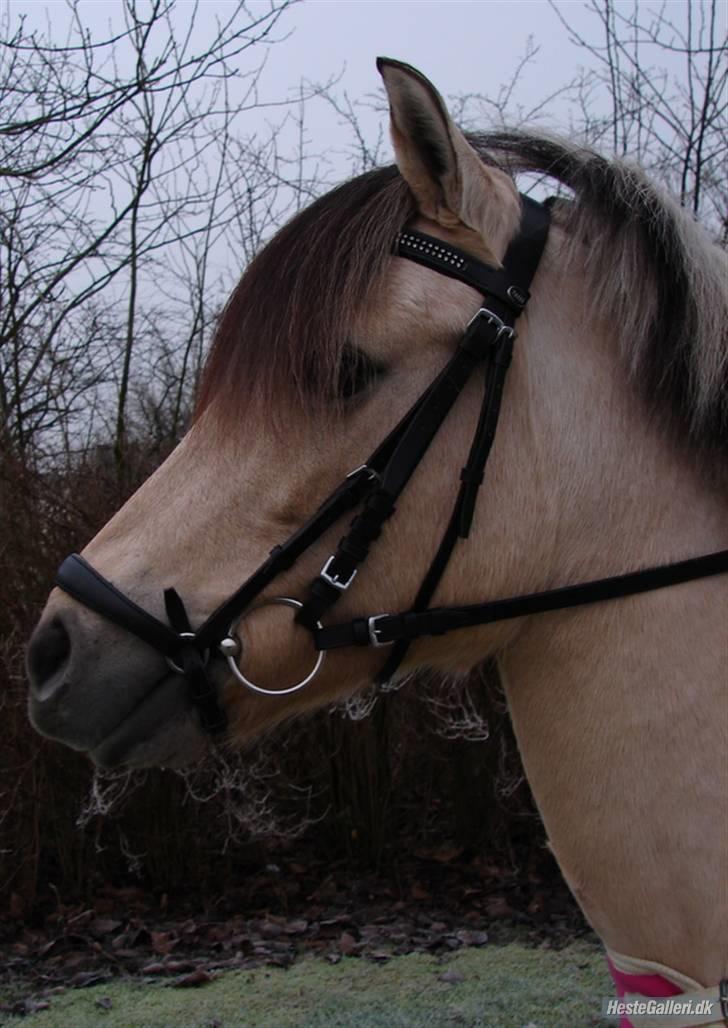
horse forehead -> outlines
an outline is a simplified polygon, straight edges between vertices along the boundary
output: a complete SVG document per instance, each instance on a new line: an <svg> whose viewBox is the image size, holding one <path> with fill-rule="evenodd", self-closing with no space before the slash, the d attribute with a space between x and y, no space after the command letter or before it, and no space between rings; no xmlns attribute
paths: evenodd
<svg viewBox="0 0 728 1028"><path fill-rule="evenodd" d="M411 335L413 329L417 329L417 339L422 340L426 337L442 338L444 333L461 332L483 301L478 291L465 284L401 257L393 257L390 270L374 303L368 305L362 319L362 329L377 351L383 347L391 353L392 349L407 349L414 341Z"/></svg>

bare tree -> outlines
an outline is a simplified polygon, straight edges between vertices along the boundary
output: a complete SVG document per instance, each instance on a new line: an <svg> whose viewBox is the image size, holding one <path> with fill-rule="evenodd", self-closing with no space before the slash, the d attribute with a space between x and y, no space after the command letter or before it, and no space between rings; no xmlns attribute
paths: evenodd
<svg viewBox="0 0 728 1028"><path fill-rule="evenodd" d="M86 431L90 407L114 405L115 415L110 430L120 471L129 434L128 407L134 361L152 336L148 323L182 305L188 314L191 301L164 272L177 251L196 254L192 327L182 339L176 429L192 348L210 322L206 272L212 245L228 223L237 183L229 167L221 172L234 128L257 106L262 44L273 40L273 31L292 0L270 0L266 5L237 2L214 27L198 5L185 5L183 18L175 14L175 0L124 0L124 29L98 41L84 25L78 3L69 3L70 30L64 45L4 13L0 49L0 416L3 439L27 455L60 430L68 440L74 421ZM261 146L250 133L247 145L258 163Z"/></svg>
<svg viewBox="0 0 728 1028"><path fill-rule="evenodd" d="M638 161L660 178L680 199L725 244L728 240L728 187L725 170L728 153L728 47L721 24L721 0L694 0L678 5L663 2L653 8L635 0L629 5L607 0L588 0L586 6L593 18L594 34L577 31L569 18L569 5L549 0L571 42L583 52L592 67L582 73L575 95L576 104L575 125L591 142L607 146L618 155Z"/></svg>

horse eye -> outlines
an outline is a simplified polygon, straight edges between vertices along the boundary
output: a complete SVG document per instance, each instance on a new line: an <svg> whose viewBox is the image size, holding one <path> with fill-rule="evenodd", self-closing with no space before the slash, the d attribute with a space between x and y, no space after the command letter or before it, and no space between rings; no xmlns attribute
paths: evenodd
<svg viewBox="0 0 728 1028"><path fill-rule="evenodd" d="M336 391L339 398L346 400L351 399L368 388L383 372L384 368L353 345L346 344L341 359Z"/></svg>

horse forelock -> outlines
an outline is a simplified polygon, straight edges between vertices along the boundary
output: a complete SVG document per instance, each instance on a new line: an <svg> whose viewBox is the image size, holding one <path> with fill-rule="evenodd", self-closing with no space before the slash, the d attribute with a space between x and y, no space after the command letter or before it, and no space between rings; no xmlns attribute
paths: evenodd
<svg viewBox="0 0 728 1028"><path fill-rule="evenodd" d="M482 158L515 174L531 171L548 177L570 190L574 201L556 209L569 243L558 255L583 281L593 315L619 338L626 368L650 409L697 449L728 456L728 279L726 256L676 203L660 191L639 168L559 138L523 132L500 132L467 136ZM239 418L253 394L271 415L285 410L288 400L322 413L332 404L342 358L353 323L384 271L396 235L415 212L414 200L394 165L362 174L321 197L285 225L251 262L223 311L200 385L197 415L214 402L224 421Z"/></svg>
<svg viewBox="0 0 728 1028"><path fill-rule="evenodd" d="M215 412L225 421L239 419L252 394L272 418L287 409L287 403L297 403L323 415L335 403L337 379L352 328L368 294L374 289L390 256L396 235L414 213L414 202L395 166L376 169L349 181L316 200L285 225L251 262L223 311L201 381L196 417L215 401Z"/></svg>

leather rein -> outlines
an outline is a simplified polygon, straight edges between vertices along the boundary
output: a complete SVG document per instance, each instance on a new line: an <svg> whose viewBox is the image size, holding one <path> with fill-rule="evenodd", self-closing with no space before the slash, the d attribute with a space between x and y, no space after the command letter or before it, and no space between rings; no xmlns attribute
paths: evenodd
<svg viewBox="0 0 728 1028"><path fill-rule="evenodd" d="M414 230L403 230L395 242L394 253L474 287L485 297L447 364L365 463L355 470L326 498L314 515L284 542L274 547L262 565L196 629L192 628L182 599L172 587L163 592L168 625L137 605L77 554L67 557L57 572L56 584L79 602L138 637L164 656L171 669L185 678L203 728L213 736L225 730L228 722L207 668L210 658L224 658L236 679L258 694L285 696L304 688L317 674L328 650L349 646L392 647L376 679L384 683L393 677L413 640L474 626L619 598L728 572L728 550L557 589L462 606L428 607L457 541L468 536L496 429L504 386L516 335L514 325L524 308L548 236L549 208L523 195L521 224L499 268L494 268L436 238ZM477 366L485 366L483 402L467 459L460 473L460 488L446 529L409 612L381 613L326 627L321 620L349 588L423 456ZM243 646L235 628L260 593L344 515L361 506L335 551L310 585L305 602L287 596L267 599L262 604L283 604L296 610L295 620L310 630L318 654L312 670L295 685L278 690L266 689L249 680L239 667Z"/></svg>

